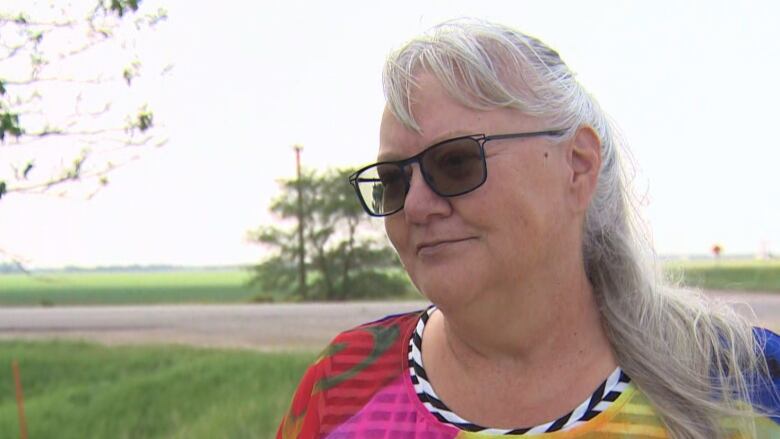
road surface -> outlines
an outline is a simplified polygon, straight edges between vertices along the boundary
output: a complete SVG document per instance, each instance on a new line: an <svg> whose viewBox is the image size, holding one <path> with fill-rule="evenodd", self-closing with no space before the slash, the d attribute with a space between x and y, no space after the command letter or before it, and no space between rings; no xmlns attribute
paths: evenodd
<svg viewBox="0 0 780 439"><path fill-rule="evenodd" d="M217 305L174 305L0 308L0 339L80 339L109 344L147 344L152 343L181 344L210 347L246 348L264 350L319 350L339 331L391 314L420 309L425 306L425 302L350 302L345 303L269 304ZM708 295L730 303L736 301L749 305L755 313L758 324L780 332L780 294L742 293L719 292ZM738 312L749 313L749 309L744 305L735 305Z"/></svg>

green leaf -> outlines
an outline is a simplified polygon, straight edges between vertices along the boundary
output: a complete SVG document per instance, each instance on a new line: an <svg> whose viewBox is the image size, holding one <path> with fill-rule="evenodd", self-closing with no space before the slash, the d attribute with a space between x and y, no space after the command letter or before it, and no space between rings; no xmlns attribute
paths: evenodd
<svg viewBox="0 0 780 439"><path fill-rule="evenodd" d="M0 141L4 141L6 133L13 135L16 137L20 137L23 131L19 125L19 115L11 113L0 114Z"/></svg>
<svg viewBox="0 0 780 439"><path fill-rule="evenodd" d="M128 85L131 85L133 77L133 74L130 68L125 68L123 71L123 77Z"/></svg>
<svg viewBox="0 0 780 439"><path fill-rule="evenodd" d="M0 95L5 95L6 91L6 90L5 86L4 81L0 80Z"/></svg>
<svg viewBox="0 0 780 439"><path fill-rule="evenodd" d="M31 161L27 163L22 173L22 177L27 180L29 172L34 168L34 163Z"/></svg>
<svg viewBox="0 0 780 439"><path fill-rule="evenodd" d="M143 132L147 130L153 126L153 114L147 111L146 112L142 112L138 115L137 124L138 128Z"/></svg>
<svg viewBox="0 0 780 439"><path fill-rule="evenodd" d="M116 13L121 19L128 10L128 9L134 12L138 10L139 4L141 0L111 0L110 6L110 10Z"/></svg>
<svg viewBox="0 0 780 439"><path fill-rule="evenodd" d="M7 189L5 181L0 181L0 198L1 200L3 196L7 191Z"/></svg>

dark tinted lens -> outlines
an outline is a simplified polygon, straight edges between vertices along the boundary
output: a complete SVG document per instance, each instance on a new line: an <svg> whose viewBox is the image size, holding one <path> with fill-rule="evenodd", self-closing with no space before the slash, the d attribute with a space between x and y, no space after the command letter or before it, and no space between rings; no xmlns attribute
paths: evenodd
<svg viewBox="0 0 780 439"><path fill-rule="evenodd" d="M360 173L356 180L359 189L360 195L368 209L374 214L381 215L398 210L403 206L404 200L406 193L406 183L400 167L396 165L392 165L384 164L375 166L367 169Z"/></svg>
<svg viewBox="0 0 780 439"><path fill-rule="evenodd" d="M485 179L485 167L479 142L470 138L463 138L449 141L436 146L427 151L422 158L421 164L431 185L440 195L447 196L460 194L474 189L483 183Z"/></svg>

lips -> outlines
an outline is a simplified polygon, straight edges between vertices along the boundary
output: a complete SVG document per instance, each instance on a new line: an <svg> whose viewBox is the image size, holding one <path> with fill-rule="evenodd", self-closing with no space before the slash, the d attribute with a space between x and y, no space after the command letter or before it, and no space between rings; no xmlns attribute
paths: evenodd
<svg viewBox="0 0 780 439"><path fill-rule="evenodd" d="M422 251L432 251L438 248L441 248L447 245L459 243L473 239L473 237L465 237L467 238L448 239L432 240L421 243L416 246L416 251L418 254Z"/></svg>

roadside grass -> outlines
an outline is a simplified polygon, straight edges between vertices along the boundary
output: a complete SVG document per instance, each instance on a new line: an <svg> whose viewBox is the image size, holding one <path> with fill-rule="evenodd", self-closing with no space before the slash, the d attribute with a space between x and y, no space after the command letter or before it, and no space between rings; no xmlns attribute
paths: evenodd
<svg viewBox="0 0 780 439"><path fill-rule="evenodd" d="M263 353L233 350L214 350L179 347L109 347L77 342L13 342L0 342L0 438L19 437L17 410L10 364L16 358L20 367L24 391L28 430L31 438L81 438L89 437L124 438L272 438L305 367L315 358L313 353Z"/></svg>
<svg viewBox="0 0 780 439"><path fill-rule="evenodd" d="M247 284L253 273L247 270L234 269L219 271L190 271L115 273L62 273L26 275L22 274L10 274L0 275L0 306L23 306L160 304L211 303L290 302L289 298L277 292L261 292ZM716 290L734 290L780 292L780 260L757 261L753 260L711 260L669 261L664 264L664 269L669 279L690 286ZM383 300L417 300L422 298L409 283L409 288L395 296L374 297ZM399 270L396 274L406 279L406 275ZM370 300L364 294L360 300Z"/></svg>
<svg viewBox="0 0 780 439"><path fill-rule="evenodd" d="M0 274L0 306L110 305L183 304L197 304L268 302L290 302L289 298L279 293L258 291L255 287L247 285L253 274L250 270L232 269L233 270L212 271L130 272L71 273L21 274ZM418 300L422 297L414 291L410 284L409 288L400 295L389 297L376 297L385 300ZM405 279L406 275L399 271L397 275ZM362 300L371 300L363 296Z"/></svg>
<svg viewBox="0 0 780 439"><path fill-rule="evenodd" d="M668 278L674 281L679 281L685 285L706 289L717 290L780 292L780 260L703 260L699 261L671 261L666 263L664 267Z"/></svg>
<svg viewBox="0 0 780 439"><path fill-rule="evenodd" d="M252 273L242 270L227 270L223 271L189 271L122 273L87 273L23 274L9 274L0 276L0 305L83 305L100 304L107 305L179 303L234 303L249 302L258 292L247 285Z"/></svg>

